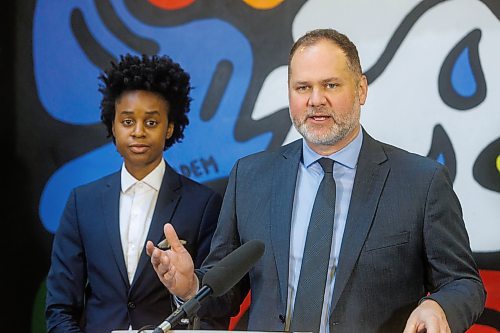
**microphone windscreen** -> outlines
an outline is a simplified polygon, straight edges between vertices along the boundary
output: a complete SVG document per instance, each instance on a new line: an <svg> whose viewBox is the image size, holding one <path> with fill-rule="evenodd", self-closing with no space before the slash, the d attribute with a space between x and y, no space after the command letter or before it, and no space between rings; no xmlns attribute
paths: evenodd
<svg viewBox="0 0 500 333"><path fill-rule="evenodd" d="M202 285L205 285L211 288L213 296L220 296L224 294L243 278L243 277L261 257L264 252L265 246L263 242L258 240L250 240L239 247L222 259L206 272L203 278Z"/></svg>

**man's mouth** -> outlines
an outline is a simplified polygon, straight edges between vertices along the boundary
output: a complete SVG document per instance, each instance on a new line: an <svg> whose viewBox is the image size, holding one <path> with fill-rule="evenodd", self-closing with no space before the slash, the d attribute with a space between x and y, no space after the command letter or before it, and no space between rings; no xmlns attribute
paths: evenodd
<svg viewBox="0 0 500 333"><path fill-rule="evenodd" d="M316 121L322 121L327 119L328 118L330 117L328 116L311 116L313 117L309 117Z"/></svg>
<svg viewBox="0 0 500 333"><path fill-rule="evenodd" d="M308 116L308 119L319 122L325 121L331 118L331 116L327 115L310 115L312 116Z"/></svg>

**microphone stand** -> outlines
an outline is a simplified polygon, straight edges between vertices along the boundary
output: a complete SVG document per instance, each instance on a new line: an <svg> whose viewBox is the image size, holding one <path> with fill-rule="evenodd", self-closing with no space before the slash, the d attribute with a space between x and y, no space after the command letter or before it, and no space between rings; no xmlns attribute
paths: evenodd
<svg viewBox="0 0 500 333"><path fill-rule="evenodd" d="M182 305L154 330L152 333L165 333L177 324L182 319L187 317L192 326L199 325L199 320L196 316L197 312L201 307L200 303L206 298L211 295L217 297L223 295L247 274L250 269L264 253L265 247L263 242L258 240L250 240L242 245L218 262L211 268L210 268L203 277L203 287L198 291L194 297Z"/></svg>
<svg viewBox="0 0 500 333"><path fill-rule="evenodd" d="M197 315L193 315L193 316L189 318L189 322L187 330L200 330L200 320L198 316Z"/></svg>
<svg viewBox="0 0 500 333"><path fill-rule="evenodd" d="M165 333L172 329L180 320L184 318L188 318L190 324L199 326L199 319L196 315L201 306L201 301L208 297L212 292L211 288L207 286L203 286L194 297L185 303L177 309L163 322L151 333Z"/></svg>

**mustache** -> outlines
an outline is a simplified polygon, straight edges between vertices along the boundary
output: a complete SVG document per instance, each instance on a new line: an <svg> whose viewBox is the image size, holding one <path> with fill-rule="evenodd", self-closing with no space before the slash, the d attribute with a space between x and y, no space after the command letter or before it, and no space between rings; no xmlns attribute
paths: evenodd
<svg viewBox="0 0 500 333"><path fill-rule="evenodd" d="M335 114L333 110L329 108L323 107L314 107L306 109L306 113L305 116L307 117L324 116L328 116L334 118L335 118Z"/></svg>

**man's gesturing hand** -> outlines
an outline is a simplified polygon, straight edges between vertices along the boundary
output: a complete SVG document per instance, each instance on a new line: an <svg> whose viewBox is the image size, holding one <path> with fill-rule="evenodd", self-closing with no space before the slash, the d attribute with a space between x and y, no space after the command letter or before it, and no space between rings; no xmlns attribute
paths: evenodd
<svg viewBox="0 0 500 333"><path fill-rule="evenodd" d="M445 313L439 304L433 300L426 299L411 313L403 333L450 333L451 331L448 324Z"/></svg>
<svg viewBox="0 0 500 333"><path fill-rule="evenodd" d="M168 289L170 293L184 300L188 300L196 294L198 286L197 276L194 273L194 266L193 261L189 253L181 243L172 225L168 223L164 226L165 237L170 245L170 249L162 250L158 248L150 241L147 242L146 247L147 254L151 257L151 262L160 280Z"/></svg>

